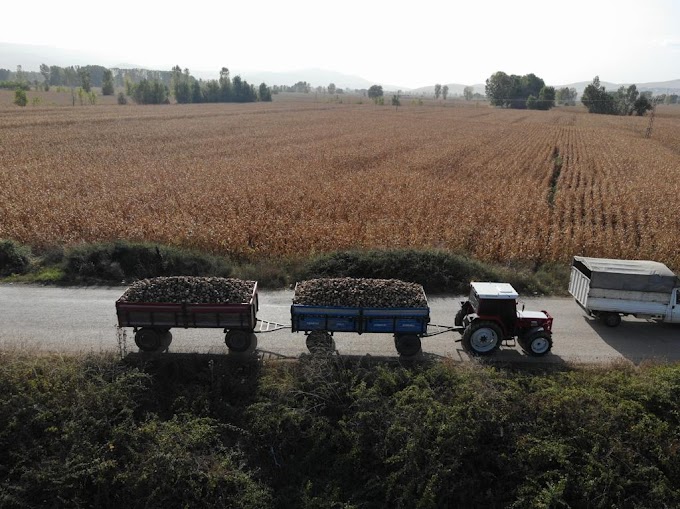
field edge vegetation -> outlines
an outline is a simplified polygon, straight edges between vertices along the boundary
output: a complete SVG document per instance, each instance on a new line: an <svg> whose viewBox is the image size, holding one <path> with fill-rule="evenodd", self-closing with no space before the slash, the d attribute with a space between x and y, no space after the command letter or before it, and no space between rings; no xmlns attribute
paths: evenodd
<svg viewBox="0 0 680 509"><path fill-rule="evenodd" d="M519 291L528 295L565 295L568 283L568 267L558 263L532 264L525 262L494 264L476 260L468 256L437 249L352 250L312 255L305 258L296 257L249 260L242 257L236 260L197 251L153 243L136 243L123 241L77 245L69 248L58 247L43 249L35 249L11 240L0 240L0 281L66 285L114 285L127 284L135 280L159 276L180 275L233 277L259 281L262 287L275 289L288 287L301 280L319 277L346 277L396 279L420 283L428 293L466 293L471 281L502 281L511 283Z"/></svg>
<svg viewBox="0 0 680 509"><path fill-rule="evenodd" d="M0 351L0 504L6 508L72 506L149 508L166 506L281 508L474 507L548 508L553 507L677 507L680 503L680 417L680 365L615 365L585 368L564 366L528 370L472 363L431 362L408 365L334 356L304 356L297 362L236 363L225 356L199 354L129 355L122 360L113 354L69 356Z"/></svg>

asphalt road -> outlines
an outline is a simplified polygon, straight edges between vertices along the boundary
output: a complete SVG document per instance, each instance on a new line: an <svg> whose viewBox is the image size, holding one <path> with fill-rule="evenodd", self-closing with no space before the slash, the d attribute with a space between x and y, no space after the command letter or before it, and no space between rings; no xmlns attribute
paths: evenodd
<svg viewBox="0 0 680 509"><path fill-rule="evenodd" d="M65 288L4 284L0 288L0 348L50 352L86 352L119 351L121 347L127 352L137 352L131 329L126 329L125 338L118 331L114 304L125 288ZM539 359L531 358L522 353L519 346L504 346L494 356L495 360L511 362L578 363L604 363L624 359L637 363L647 360L670 362L680 361L680 324L657 324L626 317L618 328L609 328L587 316L571 298L522 298L527 310L548 310L554 318L552 353ZM336 350L342 355L388 357L397 358L392 336L383 334L335 334ZM222 331L218 329L173 329L171 352L227 353ZM287 329L258 334L257 351L266 357L294 358L307 352L304 333L292 333ZM260 291L258 318L289 325L292 291ZM422 339L423 356L465 360L469 357L462 350L459 333L447 332L440 335ZM461 297L429 297L432 324L452 325Z"/></svg>

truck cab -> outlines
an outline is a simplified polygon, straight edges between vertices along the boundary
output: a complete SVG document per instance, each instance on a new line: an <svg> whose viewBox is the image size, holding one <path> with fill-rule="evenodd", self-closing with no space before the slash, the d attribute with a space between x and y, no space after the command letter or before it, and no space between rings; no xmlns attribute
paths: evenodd
<svg viewBox="0 0 680 509"><path fill-rule="evenodd" d="M475 282L471 284L469 299L461 303L461 307L455 318L455 324L463 334L462 343L464 350L474 355L490 355L504 342L510 342L516 339L520 346L530 356L541 356L547 354L552 346L552 325L553 319L547 311L526 311L517 307L518 292L508 283L488 282Z"/></svg>

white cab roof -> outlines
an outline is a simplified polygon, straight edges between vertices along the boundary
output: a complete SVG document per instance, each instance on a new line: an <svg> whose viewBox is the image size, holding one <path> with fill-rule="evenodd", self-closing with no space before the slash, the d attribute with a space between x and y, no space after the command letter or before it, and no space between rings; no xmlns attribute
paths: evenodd
<svg viewBox="0 0 680 509"><path fill-rule="evenodd" d="M515 299L519 296L510 283L486 282L475 282L470 284L475 292L480 298L495 299Z"/></svg>

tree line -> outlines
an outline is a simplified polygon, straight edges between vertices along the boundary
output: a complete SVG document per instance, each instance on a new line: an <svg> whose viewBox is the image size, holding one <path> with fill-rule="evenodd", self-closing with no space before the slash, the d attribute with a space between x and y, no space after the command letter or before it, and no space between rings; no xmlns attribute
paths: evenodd
<svg viewBox="0 0 680 509"><path fill-rule="evenodd" d="M509 75L499 70L486 80L486 94L491 104L497 106L518 109L528 109L547 110L555 106L555 99L556 95L555 88L546 86L544 80L531 73L523 76Z"/></svg>
<svg viewBox="0 0 680 509"><path fill-rule="evenodd" d="M636 115L641 116L654 107L651 98L651 93L640 93L635 84L626 87L622 86L615 92L608 92L604 86L600 83L599 76L595 76L592 83L585 88L581 101L590 113L618 115Z"/></svg>
<svg viewBox="0 0 680 509"><path fill-rule="evenodd" d="M192 103L243 102L272 101L272 91L265 83L261 83L258 89L237 75L231 78L229 69L224 67L220 70L219 79L215 80L199 80L192 76L187 68L183 70L177 64L172 70L171 85L176 101L183 104Z"/></svg>

